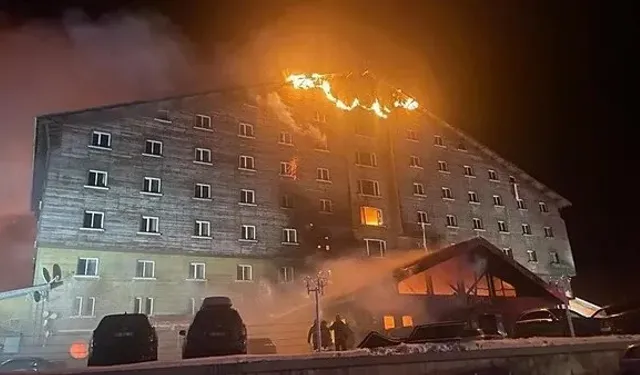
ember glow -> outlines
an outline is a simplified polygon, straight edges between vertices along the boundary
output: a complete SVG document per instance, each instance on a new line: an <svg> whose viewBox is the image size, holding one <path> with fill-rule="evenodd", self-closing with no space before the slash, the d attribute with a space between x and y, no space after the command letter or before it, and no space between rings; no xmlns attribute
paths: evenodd
<svg viewBox="0 0 640 375"><path fill-rule="evenodd" d="M357 108L365 109L372 112L381 118L388 118L388 114L392 113L392 109L382 104L378 98L374 99L370 104L364 103L358 98L353 99L350 103L344 101L336 97L332 91L332 87L330 82L332 75L313 73L309 75L305 74L291 74L286 78L286 82L291 84L292 88L303 90L309 90L314 89L321 90L329 101L335 104L337 108L347 111L351 111ZM414 110L418 108L418 102L413 98L405 94L400 90L395 90L392 95L393 99L393 108L402 109L410 111Z"/></svg>

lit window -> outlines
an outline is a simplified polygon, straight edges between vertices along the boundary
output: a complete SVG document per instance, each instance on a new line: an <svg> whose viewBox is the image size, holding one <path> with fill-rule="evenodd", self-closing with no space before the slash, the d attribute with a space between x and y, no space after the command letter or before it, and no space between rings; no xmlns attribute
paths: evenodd
<svg viewBox="0 0 640 375"><path fill-rule="evenodd" d="M505 255L512 259L514 258L513 254L513 250L510 248L503 248L503 251Z"/></svg>
<svg viewBox="0 0 640 375"><path fill-rule="evenodd" d="M208 184L196 183L195 188L195 192L194 197L200 199L211 199L211 186Z"/></svg>
<svg viewBox="0 0 640 375"><path fill-rule="evenodd" d="M380 190L378 181L370 180L358 180L358 192L363 195L379 197L380 195Z"/></svg>
<svg viewBox="0 0 640 375"><path fill-rule="evenodd" d="M383 217L382 210L377 208L363 206L360 208L361 224L371 226L379 226L383 225Z"/></svg>
<svg viewBox="0 0 640 375"><path fill-rule="evenodd" d="M417 156L410 156L410 166L413 167L417 168L421 168L421 162L419 157Z"/></svg>
<svg viewBox="0 0 640 375"><path fill-rule="evenodd" d="M498 220L498 228L499 232L506 233L508 233L509 232L507 224L505 221Z"/></svg>
<svg viewBox="0 0 640 375"><path fill-rule="evenodd" d="M434 138L434 145L442 147L444 147L444 145L443 140L441 136L435 135Z"/></svg>
<svg viewBox="0 0 640 375"><path fill-rule="evenodd" d="M504 207L502 199L500 195L493 195L493 202L494 206L499 207Z"/></svg>
<svg viewBox="0 0 640 375"><path fill-rule="evenodd" d="M446 223L447 227L457 228L458 226L457 217L453 215L447 215L446 218Z"/></svg>
<svg viewBox="0 0 640 375"><path fill-rule="evenodd" d="M248 265L238 265L237 267L237 271L236 280L239 281L253 281L252 266Z"/></svg>
<svg viewBox="0 0 640 375"><path fill-rule="evenodd" d="M417 196L425 196L425 189L423 184L421 183L414 182L413 185L413 194Z"/></svg>
<svg viewBox="0 0 640 375"><path fill-rule="evenodd" d="M279 173L281 176L292 177L294 176L294 170L293 166L291 162L280 162L280 171Z"/></svg>
<svg viewBox="0 0 640 375"><path fill-rule="evenodd" d="M110 149L111 147L111 134L106 132L97 131L93 131L92 133L92 137L90 146L94 148Z"/></svg>
<svg viewBox="0 0 640 375"><path fill-rule="evenodd" d="M539 202L539 208L540 212L545 213L549 212L548 209L548 207L545 202Z"/></svg>
<svg viewBox="0 0 640 375"><path fill-rule="evenodd" d="M296 244L298 243L297 236L297 231L296 229L288 228L284 228L282 232L282 241L283 243L292 244Z"/></svg>
<svg viewBox="0 0 640 375"><path fill-rule="evenodd" d="M356 152L356 164L362 166L376 167L377 165L377 158L375 153L365 152Z"/></svg>
<svg viewBox="0 0 640 375"><path fill-rule="evenodd" d="M211 121L211 117L205 115L197 114L195 117L194 127L198 129L211 129L212 127Z"/></svg>
<svg viewBox="0 0 640 375"><path fill-rule="evenodd" d="M75 276L98 276L98 258L78 258Z"/></svg>
<svg viewBox="0 0 640 375"><path fill-rule="evenodd" d="M479 203L479 199L477 193L473 191L469 191L468 194L469 202L472 203Z"/></svg>
<svg viewBox="0 0 640 375"><path fill-rule="evenodd" d="M138 260L136 264L136 269L135 278L155 278L155 262L147 260Z"/></svg>
<svg viewBox="0 0 640 375"><path fill-rule="evenodd" d="M239 155L239 169L248 170L255 170L255 162L254 157L250 156L241 155L240 157Z"/></svg>
<svg viewBox="0 0 640 375"><path fill-rule="evenodd" d="M441 172L449 172L448 163L445 161L438 161L438 170Z"/></svg>
<svg viewBox="0 0 640 375"><path fill-rule="evenodd" d="M279 281L283 283L288 283L294 281L294 267L286 266L285 267L281 267L279 270Z"/></svg>
<svg viewBox="0 0 640 375"><path fill-rule="evenodd" d="M316 177L318 181L322 181L326 182L330 181L330 179L329 170L325 168L317 168L317 177Z"/></svg>
<svg viewBox="0 0 640 375"><path fill-rule="evenodd" d="M558 264L560 263L560 259L559 254L555 251L551 251L549 252L550 256L550 262L553 264Z"/></svg>
<svg viewBox="0 0 640 375"><path fill-rule="evenodd" d="M531 262L537 262L538 260L536 251L532 250L527 250L528 256L528 261Z"/></svg>
<svg viewBox="0 0 640 375"><path fill-rule="evenodd" d="M255 204L255 191L253 190L245 189L241 189L240 192L240 203L245 204Z"/></svg>
<svg viewBox="0 0 640 375"><path fill-rule="evenodd" d="M384 257L386 252L386 241L377 239L365 239L365 243L368 256L373 257Z"/></svg>
<svg viewBox="0 0 640 375"><path fill-rule="evenodd" d="M532 234L530 225L525 223L526 224L522 224L522 231L523 235L530 235Z"/></svg>
<svg viewBox="0 0 640 375"><path fill-rule="evenodd" d="M544 227L544 233L545 237L550 238L554 237L553 228L551 227Z"/></svg>
<svg viewBox="0 0 640 375"><path fill-rule="evenodd" d="M417 141L418 139L418 135L417 131L416 131L412 129L408 129L407 132L407 139L414 141Z"/></svg>
<svg viewBox="0 0 640 375"><path fill-rule="evenodd" d="M239 125L238 132L238 136L246 138L254 138L254 127L252 124L244 123L240 122Z"/></svg>
<svg viewBox="0 0 640 375"><path fill-rule="evenodd" d="M211 151L210 149L202 148L196 148L195 151L195 158L193 162L210 164L212 162Z"/></svg>
<svg viewBox="0 0 640 375"><path fill-rule="evenodd" d="M279 136L279 140L278 143L286 145L291 145L293 144L292 137L291 133L283 131L284 132L280 132Z"/></svg>
<svg viewBox="0 0 640 375"><path fill-rule="evenodd" d="M108 174L106 171L90 170L88 176L86 187L103 188L107 187Z"/></svg>
<svg viewBox="0 0 640 375"><path fill-rule="evenodd" d="M205 273L206 267L205 263L193 262L189 264L189 277L187 277L191 280L204 280L205 278Z"/></svg>
<svg viewBox="0 0 640 375"><path fill-rule="evenodd" d="M472 221L473 225L473 229L476 230L484 230L482 220L479 218L473 218Z"/></svg>
<svg viewBox="0 0 640 375"><path fill-rule="evenodd" d="M516 200L517 204L517 208L523 210L527 209L527 207L524 200L520 199L518 199Z"/></svg>
<svg viewBox="0 0 640 375"><path fill-rule="evenodd" d="M412 327L413 325L413 321L412 316L407 315L403 315L405 316L402 316L402 326L405 327Z"/></svg>
<svg viewBox="0 0 640 375"><path fill-rule="evenodd" d="M428 222L428 217L427 212L423 211L417 211L417 222L420 224L427 224Z"/></svg>
<svg viewBox="0 0 640 375"><path fill-rule="evenodd" d="M195 219L194 232L194 236L199 237L203 237L210 238L211 236L211 225L210 221L196 220Z"/></svg>
<svg viewBox="0 0 640 375"><path fill-rule="evenodd" d="M473 168L470 166L464 166L464 175L467 177L475 177L475 174Z"/></svg>
<svg viewBox="0 0 640 375"><path fill-rule="evenodd" d="M452 192L450 189L451 188L443 187L441 189L442 197L443 199L447 199L449 200L453 199Z"/></svg>
<svg viewBox="0 0 640 375"><path fill-rule="evenodd" d="M153 315L154 299L149 297L135 297L134 300L134 309L133 313L142 314L149 316Z"/></svg>
<svg viewBox="0 0 640 375"><path fill-rule="evenodd" d="M331 213L332 211L332 201L328 199L320 199L320 211L326 213Z"/></svg>
<svg viewBox="0 0 640 375"><path fill-rule="evenodd" d="M95 211L85 211L84 214L83 225L82 229L87 229L104 230L104 213Z"/></svg>
<svg viewBox="0 0 640 375"><path fill-rule="evenodd" d="M145 144L145 148L144 155L151 156L162 156L163 143L161 141L153 140L146 140Z"/></svg>
<svg viewBox="0 0 640 375"><path fill-rule="evenodd" d="M140 231L142 233L159 233L159 218L157 217L146 216L142 216L141 220Z"/></svg>
<svg viewBox="0 0 640 375"><path fill-rule="evenodd" d="M395 327L395 320L394 316L386 315L388 316L384 316L383 319L384 329L387 330L394 329Z"/></svg>
<svg viewBox="0 0 640 375"><path fill-rule="evenodd" d="M256 239L256 227L252 225L242 225L241 230L241 239L244 240L255 241Z"/></svg>
<svg viewBox="0 0 640 375"><path fill-rule="evenodd" d="M499 179L496 171L494 170L489 169L488 172L488 176L489 180L494 181L498 181Z"/></svg>
<svg viewBox="0 0 640 375"><path fill-rule="evenodd" d="M157 178L149 177L145 177L143 183L143 188L142 192L145 193L157 194L161 194L161 179Z"/></svg>

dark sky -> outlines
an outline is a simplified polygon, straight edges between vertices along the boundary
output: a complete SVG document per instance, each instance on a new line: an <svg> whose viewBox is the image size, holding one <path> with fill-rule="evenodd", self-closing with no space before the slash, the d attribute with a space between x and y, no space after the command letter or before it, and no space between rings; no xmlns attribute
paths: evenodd
<svg viewBox="0 0 640 375"><path fill-rule="evenodd" d="M513 162L573 202L574 206L564 213L579 274L573 283L578 295L601 303L629 295L640 280L640 250L634 241L633 213L639 207L635 198L632 129L637 122L632 101L637 95L637 60L631 50L640 34L632 7L596 5L580 1L343 1L93 1L11 2L0 13L0 27L14 35L36 33L27 43L42 43L42 26L73 34L70 59L67 55L45 59L32 51L21 60L21 49L15 50L13 67L28 65L31 69L50 70L44 79L70 74L59 61L84 61L87 42L93 52L86 68L112 72L133 71L138 62L146 73L144 59L136 57L135 63L121 66L114 63L166 43L177 50L156 52L163 58L185 57L180 62L192 67L191 72L204 72L185 81L196 82L233 75L240 81L271 78L283 68L310 71L370 69L413 94L436 113ZM28 121L37 113L94 104L81 94L80 86L66 87L49 96L42 87L43 106L24 105L25 110L15 114L14 119ZM118 101L138 93L150 96L166 89L185 88L184 83L145 92L143 79L132 73L119 85L109 81L94 97L95 101ZM30 152L29 131L3 123L1 137L19 145L22 159L4 168L23 167ZM150 21L151 26L132 43L114 19L129 16ZM13 85L29 94L29 69L15 70ZM77 13L69 13L70 9L83 10L82 26L97 24L99 39L77 25ZM15 190L0 190L0 194L18 194L28 173L18 176ZM0 99L15 98L5 84L0 77ZM138 91L129 89L130 81L136 81ZM175 73L156 68L159 75ZM66 100L52 100L66 93Z"/></svg>

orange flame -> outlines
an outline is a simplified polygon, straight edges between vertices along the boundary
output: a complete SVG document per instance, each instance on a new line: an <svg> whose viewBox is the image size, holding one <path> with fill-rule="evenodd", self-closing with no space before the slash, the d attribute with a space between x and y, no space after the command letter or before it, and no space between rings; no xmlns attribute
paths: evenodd
<svg viewBox="0 0 640 375"><path fill-rule="evenodd" d="M388 115L392 110L382 104L377 98L369 105L363 104L357 97L349 104L336 97L332 92L331 84L329 75L314 73L309 75L303 74L291 74L286 78L286 82L291 84L293 88L303 90L320 89L328 100L336 105L337 108L347 111L351 111L356 108L361 108L372 112L381 118L388 118ZM411 111L418 108L418 102L414 99L405 94L401 90L397 90L393 95L394 101L394 107Z"/></svg>

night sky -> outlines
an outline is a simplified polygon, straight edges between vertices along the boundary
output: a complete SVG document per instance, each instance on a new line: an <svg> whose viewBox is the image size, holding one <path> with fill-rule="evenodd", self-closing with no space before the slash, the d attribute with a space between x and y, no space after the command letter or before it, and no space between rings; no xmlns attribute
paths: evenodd
<svg viewBox="0 0 640 375"><path fill-rule="evenodd" d="M640 251L635 240L633 211L637 212L632 129L638 123L632 102L637 96L637 59L632 52L639 31L632 7L595 5L579 1L341 1L57 1L17 1L0 1L0 113L11 113L1 121L0 170L5 178L0 189L0 214L28 211L32 117L36 114L174 92L186 92L227 80L241 82L277 78L283 69L326 72L370 69L379 76L410 93L445 120L469 134L573 202L573 207L564 212L578 273L573 283L577 295L601 303L631 295L640 281ZM61 35L73 31L73 43L57 53L54 47L39 55L37 47L44 44L42 30L54 30ZM112 24L119 17L141 19L153 26L136 39ZM149 75L145 58L156 61L154 53L169 62ZM88 76L65 69L65 61L82 62ZM52 91L52 84L40 85L30 72L37 69L41 81L68 82ZM77 22L98 28L98 37L77 26ZM168 84L151 90L146 80ZM104 72L121 77L105 81ZM82 95L88 86L98 93ZM137 63L144 74L133 74Z"/></svg>

